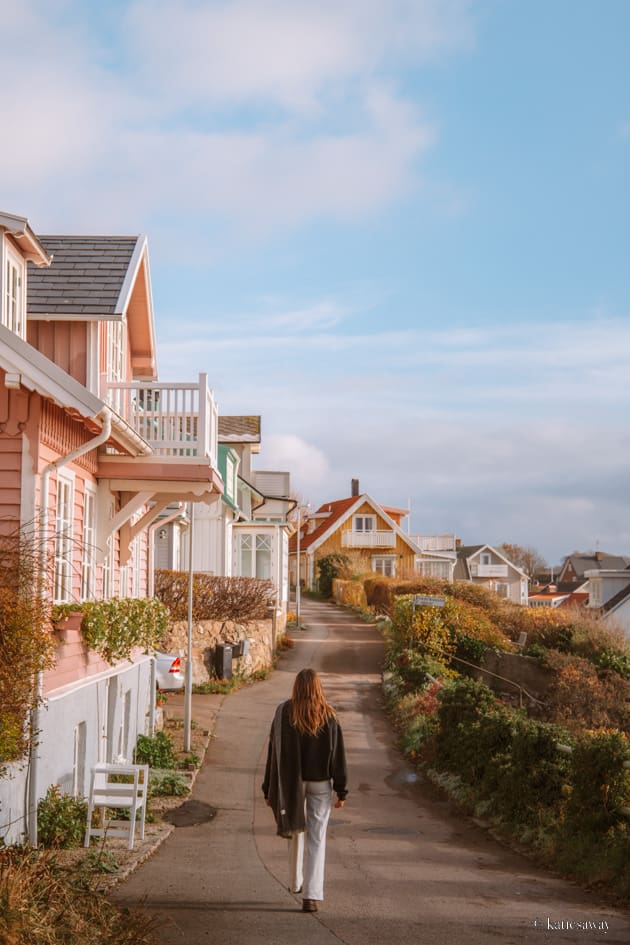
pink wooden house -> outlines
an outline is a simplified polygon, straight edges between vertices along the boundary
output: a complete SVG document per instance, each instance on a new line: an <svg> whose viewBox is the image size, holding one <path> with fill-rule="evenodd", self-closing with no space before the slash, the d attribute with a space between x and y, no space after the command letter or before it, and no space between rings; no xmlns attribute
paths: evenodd
<svg viewBox="0 0 630 945"><path fill-rule="evenodd" d="M72 603L115 596L141 597L147 595L154 523L162 510L173 501L217 501L224 490L217 463L217 409L205 374L190 382L167 384L158 382L148 250L146 237L37 236L24 218L0 212L0 527L5 533L29 525L51 539L54 561L50 592L55 603ZM78 794L86 794L89 768L95 761L129 758L138 733L145 731L153 702L152 661L145 655L113 668L86 651L78 633L59 648L57 665L40 680L47 702L39 720L41 734L38 754L30 762L30 820L23 804L25 772L0 781L0 837L13 841L36 821L32 809L51 783Z"/></svg>

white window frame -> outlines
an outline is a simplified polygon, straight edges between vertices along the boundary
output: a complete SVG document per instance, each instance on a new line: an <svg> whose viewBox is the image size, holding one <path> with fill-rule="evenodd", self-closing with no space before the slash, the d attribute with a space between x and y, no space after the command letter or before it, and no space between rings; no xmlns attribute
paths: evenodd
<svg viewBox="0 0 630 945"><path fill-rule="evenodd" d="M480 565L484 566L488 566L492 564L492 555L488 552L482 552L479 557L479 561Z"/></svg>
<svg viewBox="0 0 630 945"><path fill-rule="evenodd" d="M496 581L494 585L494 591L496 595L502 599L509 600L511 599L510 588L510 582L500 582Z"/></svg>
<svg viewBox="0 0 630 945"><path fill-rule="evenodd" d="M376 516L373 514L359 514L353 516L352 531L363 533L376 531Z"/></svg>
<svg viewBox="0 0 630 945"><path fill-rule="evenodd" d="M21 256L5 241L5 250L3 264L2 323L21 338L25 338L25 263Z"/></svg>
<svg viewBox="0 0 630 945"><path fill-rule="evenodd" d="M272 580L274 555L274 544L273 535L263 532L248 532L239 534L238 549L238 561L239 575L247 577L260 577L266 580ZM269 552L269 575L264 577L259 573L261 569L258 558L262 552ZM250 551L250 562L249 573L245 573L243 566L243 550ZM268 546L263 548L263 544Z"/></svg>
<svg viewBox="0 0 630 945"><path fill-rule="evenodd" d="M97 499L95 487L91 484L86 483L85 490L83 516L82 551L81 574L81 601L95 600L96 592L96 503Z"/></svg>
<svg viewBox="0 0 630 945"><path fill-rule="evenodd" d="M124 321L109 321L107 324L107 361L106 366L107 380L111 382L122 382L126 380L126 326Z"/></svg>
<svg viewBox="0 0 630 945"><path fill-rule="evenodd" d="M72 562L74 515L74 490L75 484L73 476L59 472L57 479L57 488L55 518L55 544L53 578L53 604L68 603L72 601Z"/></svg>
<svg viewBox="0 0 630 945"><path fill-rule="evenodd" d="M380 575L395 577L396 575L396 563L398 559L398 555L373 555L371 559L372 570Z"/></svg>

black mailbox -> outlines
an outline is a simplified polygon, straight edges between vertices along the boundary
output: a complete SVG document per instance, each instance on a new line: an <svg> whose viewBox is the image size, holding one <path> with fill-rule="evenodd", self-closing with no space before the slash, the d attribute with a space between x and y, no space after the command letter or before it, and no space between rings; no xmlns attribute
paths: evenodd
<svg viewBox="0 0 630 945"><path fill-rule="evenodd" d="M217 643L215 649L215 670L216 676L220 679L228 679L232 678L232 645L223 643Z"/></svg>

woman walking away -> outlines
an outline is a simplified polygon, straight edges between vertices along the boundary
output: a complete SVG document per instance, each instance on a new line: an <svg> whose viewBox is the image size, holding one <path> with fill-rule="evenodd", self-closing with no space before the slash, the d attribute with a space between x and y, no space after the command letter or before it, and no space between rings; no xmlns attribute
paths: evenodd
<svg viewBox="0 0 630 945"><path fill-rule="evenodd" d="M333 708L327 703L317 672L305 668L296 675L291 699L278 706L271 728L263 791L267 804L272 808L277 824L277 833L289 840L290 891L303 893L303 912L317 912L317 902L323 900L326 834L332 803L332 791L338 796L334 808L343 808L347 792L347 773L342 731Z"/></svg>

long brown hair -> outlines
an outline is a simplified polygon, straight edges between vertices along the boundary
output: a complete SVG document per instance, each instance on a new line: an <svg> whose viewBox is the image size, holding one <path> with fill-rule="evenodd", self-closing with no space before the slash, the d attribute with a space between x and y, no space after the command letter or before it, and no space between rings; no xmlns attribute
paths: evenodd
<svg viewBox="0 0 630 945"><path fill-rule="evenodd" d="M324 726L330 717L335 718L336 714L326 700L319 677L313 669L303 669L297 674L293 687L290 711L290 722L302 734L316 735Z"/></svg>

